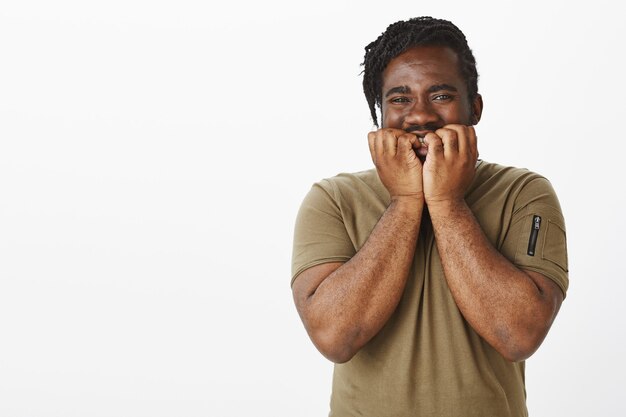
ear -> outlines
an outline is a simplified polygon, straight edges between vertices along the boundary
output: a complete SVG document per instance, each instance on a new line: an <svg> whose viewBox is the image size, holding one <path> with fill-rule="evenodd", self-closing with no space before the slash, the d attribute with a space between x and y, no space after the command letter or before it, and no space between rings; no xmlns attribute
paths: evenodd
<svg viewBox="0 0 626 417"><path fill-rule="evenodd" d="M471 121L472 125L475 125L480 121L483 109L483 102L481 94L477 94L472 103L472 114Z"/></svg>

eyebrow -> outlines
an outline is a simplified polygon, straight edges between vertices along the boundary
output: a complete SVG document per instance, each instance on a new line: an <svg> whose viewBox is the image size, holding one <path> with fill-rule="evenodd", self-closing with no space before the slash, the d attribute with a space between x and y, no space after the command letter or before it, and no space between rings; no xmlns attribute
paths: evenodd
<svg viewBox="0 0 626 417"><path fill-rule="evenodd" d="M389 89L385 95L385 97L388 97L393 94L407 94L411 93L411 91L410 87L406 86L399 86Z"/></svg>
<svg viewBox="0 0 626 417"><path fill-rule="evenodd" d="M457 88L451 85L447 84L438 84L432 86L428 88L427 93L432 93L440 91L447 91L458 92Z"/></svg>
<svg viewBox="0 0 626 417"><path fill-rule="evenodd" d="M433 85L427 89L427 93L432 93L440 91L447 91L458 92L457 88L451 85L447 84L437 84ZM400 86L394 87L390 89L386 92L385 97L388 97L393 94L410 94L412 89L408 86L404 85L405 86Z"/></svg>

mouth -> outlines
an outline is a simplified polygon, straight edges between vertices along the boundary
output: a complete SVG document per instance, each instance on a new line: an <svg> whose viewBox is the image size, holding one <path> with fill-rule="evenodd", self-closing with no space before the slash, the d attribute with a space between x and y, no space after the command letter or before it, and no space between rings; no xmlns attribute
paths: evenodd
<svg viewBox="0 0 626 417"><path fill-rule="evenodd" d="M428 152L428 145L424 142L424 138L426 134L432 132L431 130L425 131L421 131L415 130L411 131L407 130L408 133L416 134L417 140L413 146L415 152L420 160L424 162L425 159Z"/></svg>
<svg viewBox="0 0 626 417"><path fill-rule="evenodd" d="M435 132L432 130L421 130L408 128L406 131L407 133L411 133L417 135L415 136L420 137L422 138L426 136L426 134Z"/></svg>
<svg viewBox="0 0 626 417"><path fill-rule="evenodd" d="M407 133L411 133L415 134L419 136L424 136L428 133L434 133L438 128L443 127L438 124L434 123L428 123L423 125L413 124L407 124L405 129L404 129Z"/></svg>

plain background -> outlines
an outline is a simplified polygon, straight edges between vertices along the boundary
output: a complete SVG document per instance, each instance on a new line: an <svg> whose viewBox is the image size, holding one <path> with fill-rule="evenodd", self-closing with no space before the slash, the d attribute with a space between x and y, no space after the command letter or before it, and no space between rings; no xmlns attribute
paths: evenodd
<svg viewBox="0 0 626 417"><path fill-rule="evenodd" d="M260 2L155 1L123 0L95 2L67 1L3 1L0 8L0 416L322 416L327 414L332 366L312 347L295 311L289 285L293 222L300 202L314 181L340 173L371 168L365 135L372 127L360 82L363 48L394 21L424 14L453 20L466 34L477 59L485 111L477 129L482 159L527 168L548 176L560 197L568 228L570 290L553 328L539 351L527 363L528 406L532 416L626 416L625 324L624 221L624 114L626 97L624 51L625 31L618 1L453 2L374 1Z"/></svg>

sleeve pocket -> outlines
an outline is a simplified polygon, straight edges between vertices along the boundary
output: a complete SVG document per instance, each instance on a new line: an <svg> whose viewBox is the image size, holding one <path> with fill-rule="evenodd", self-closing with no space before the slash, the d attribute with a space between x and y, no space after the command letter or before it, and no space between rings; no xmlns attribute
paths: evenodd
<svg viewBox="0 0 626 417"><path fill-rule="evenodd" d="M566 233L563 227L550 219L548 219L546 231L544 237L542 248L542 258L555 264L568 273L568 266L567 251L564 251L562 248L566 247Z"/></svg>
<svg viewBox="0 0 626 417"><path fill-rule="evenodd" d="M514 263L518 268L538 272L551 279L560 286L565 295L568 288L568 265L565 227L562 215L558 209L545 204L534 203L521 210L511 230L513 234L520 233L516 241L516 249L512 258ZM534 217L541 217L541 222L537 232L536 249L533 253L529 252L529 245L533 238L533 222Z"/></svg>

